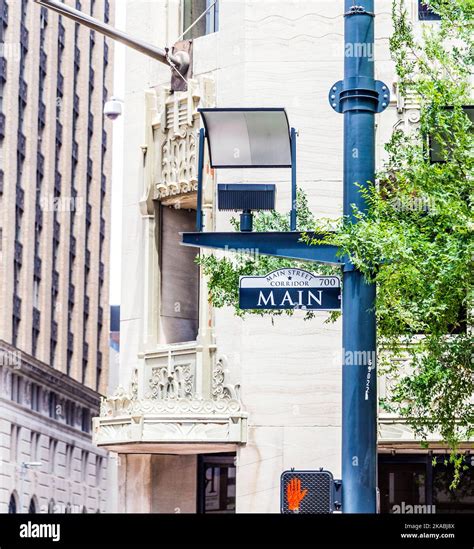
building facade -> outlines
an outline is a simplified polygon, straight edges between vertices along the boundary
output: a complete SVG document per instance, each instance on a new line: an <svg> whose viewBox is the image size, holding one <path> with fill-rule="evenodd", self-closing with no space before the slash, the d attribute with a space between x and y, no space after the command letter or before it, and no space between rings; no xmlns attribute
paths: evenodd
<svg viewBox="0 0 474 549"><path fill-rule="evenodd" d="M281 472L288 469L327 469L340 479L341 391L341 323L326 324L326 312L317 312L314 319L306 322L298 311L291 317L237 319L230 309L214 309L209 305L206 281L194 261L197 250L180 246L179 232L194 231L197 176L197 132L201 125L198 107L286 107L291 125L298 129L298 186L306 191L310 207L316 216L338 218L342 211L342 118L328 106L328 89L343 75L343 3L326 0L303 1L257 0L208 2L176 1L156 3L137 0L127 3L127 32L169 47L208 6L210 10L186 36L193 39L193 73L186 92L170 92L170 70L129 51L126 57L125 132L124 159L122 295L121 312L120 388L102 404L100 417L94 420L94 439L99 446L119 453L119 510L127 512L279 512ZM382 510L388 513L398 501L430 503L436 493L436 503L449 501L446 490L434 487L429 452L445 452L433 436L431 451L423 450L403 420L379 411L380 485ZM397 94L397 84L388 42L391 31L391 0L377 1L375 50L376 76L392 89L392 100L386 112L377 118L377 165L383 163L384 145L395 128L414 126L419 120L416 101L403 101ZM206 232L232 230L227 213L216 211L216 183L277 183L277 210L290 211L290 170L212 170L206 158L203 208ZM415 26L428 19L419 1L407 0ZM380 380L380 393L390 389L388 380ZM459 506L473 509L471 495Z"/></svg>
<svg viewBox="0 0 474 549"><path fill-rule="evenodd" d="M1 0L0 5L0 257L0 341L1 345L0 432L2 438L0 464L0 511L14 510L95 511L105 509L104 477L108 455L91 444L90 422L99 407L99 393L105 393L108 385L109 306L108 299L110 152L111 128L101 113L112 82L112 51L111 42L37 5L31 0ZM67 3L106 21L113 20L113 7L108 0L84 0ZM32 462L41 462L41 466L30 468Z"/></svg>

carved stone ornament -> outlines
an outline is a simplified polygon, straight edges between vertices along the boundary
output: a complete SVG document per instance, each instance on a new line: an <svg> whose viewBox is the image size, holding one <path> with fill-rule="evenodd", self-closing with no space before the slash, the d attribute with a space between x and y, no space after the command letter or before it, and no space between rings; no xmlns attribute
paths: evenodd
<svg viewBox="0 0 474 549"><path fill-rule="evenodd" d="M210 85L209 78L203 77L198 80L190 79L188 91L172 93L169 88L161 88L158 100L158 115L153 126L154 145L156 154L155 177L155 189L154 198L160 200L192 193L197 190L197 134L200 127L200 118L197 108L207 102L205 96L209 91Z"/></svg>
<svg viewBox="0 0 474 549"><path fill-rule="evenodd" d="M194 374L191 364L185 363L175 363L170 360L166 365L152 367L151 376L146 381L147 391L144 398L138 398L139 377L143 374L143 370L136 369L133 374L128 391L122 386L118 387L112 396L101 399L100 417L115 417L127 415L157 414L172 415L195 415L234 414L243 410L239 395L239 386L225 383L226 359L223 357L218 360L213 369L211 399L197 397L194 391Z"/></svg>
<svg viewBox="0 0 474 549"><path fill-rule="evenodd" d="M397 97L397 106L398 120L394 126L394 130L408 131L411 129L415 129L420 121L420 99L414 91L411 91L409 87L405 90L404 96L401 93L399 87L396 84L394 85Z"/></svg>
<svg viewBox="0 0 474 549"><path fill-rule="evenodd" d="M225 372L227 364L227 359L224 357L220 357L217 361L213 369L212 380L212 395L215 400L228 400L233 399L238 400L239 385L235 385L225 384Z"/></svg>
<svg viewBox="0 0 474 549"><path fill-rule="evenodd" d="M174 400L180 398L192 397L193 381L194 377L191 372L191 364L180 364L171 366L170 364L152 368L152 375L149 381L149 385L151 390L147 396L152 399L167 400Z"/></svg>
<svg viewBox="0 0 474 549"><path fill-rule="evenodd" d="M103 398L101 399L100 412L101 417L124 415L129 413L132 400L131 393L125 390L124 386L119 386L111 397Z"/></svg>

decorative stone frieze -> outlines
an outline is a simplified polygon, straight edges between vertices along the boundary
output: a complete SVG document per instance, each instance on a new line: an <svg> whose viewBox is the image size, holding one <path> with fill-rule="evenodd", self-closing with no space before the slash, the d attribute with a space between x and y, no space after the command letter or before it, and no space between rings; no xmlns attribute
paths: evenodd
<svg viewBox="0 0 474 549"><path fill-rule="evenodd" d="M94 419L94 440L99 445L118 449L116 445L125 445L129 451L135 446L144 443L168 444L173 443L242 443L246 441L247 415L244 410L238 394L238 387L226 382L226 360L223 356L213 363L211 386L208 397L199 390L196 383L198 356L196 346L179 346L169 346L163 350L144 355L144 361L134 370L129 388L119 387L111 397L102 399L100 417Z"/></svg>

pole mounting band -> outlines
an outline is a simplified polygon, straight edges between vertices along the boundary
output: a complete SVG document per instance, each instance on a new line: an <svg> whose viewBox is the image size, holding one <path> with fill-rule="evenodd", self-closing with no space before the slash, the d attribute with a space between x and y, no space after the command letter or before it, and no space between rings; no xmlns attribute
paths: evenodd
<svg viewBox="0 0 474 549"><path fill-rule="evenodd" d="M367 111L377 113L381 113L388 107L390 100L390 92L387 85L378 80L354 81L346 88L342 80L335 83L331 88L329 92L329 102L334 111L341 113L352 111Z"/></svg>
<svg viewBox="0 0 474 549"><path fill-rule="evenodd" d="M375 13L369 12L362 6L357 6L355 5L351 7L349 11L344 13L344 17L347 17L355 15L368 15L372 17L375 17Z"/></svg>

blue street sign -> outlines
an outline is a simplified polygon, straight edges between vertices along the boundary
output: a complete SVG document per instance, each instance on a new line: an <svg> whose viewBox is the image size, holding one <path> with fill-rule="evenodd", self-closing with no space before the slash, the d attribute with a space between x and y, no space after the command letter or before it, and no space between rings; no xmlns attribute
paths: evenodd
<svg viewBox="0 0 474 549"><path fill-rule="evenodd" d="M274 271L265 276L240 276L239 293L239 308L244 309L263 309L267 310L276 309L330 310L339 310L341 306L341 296L340 279L336 276L318 276L302 269L286 268Z"/></svg>

